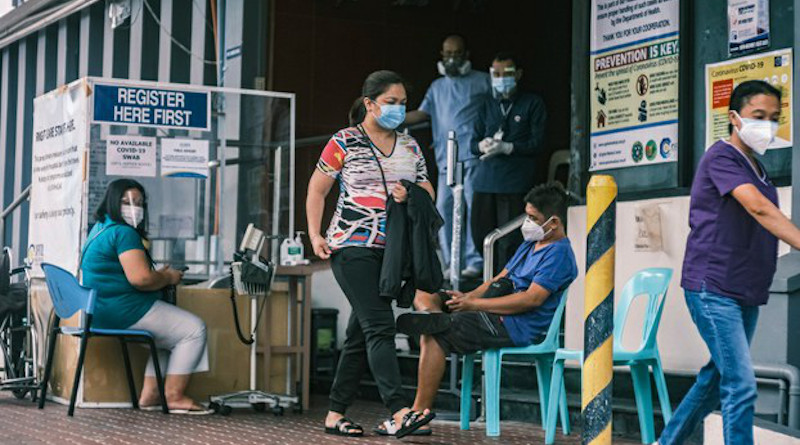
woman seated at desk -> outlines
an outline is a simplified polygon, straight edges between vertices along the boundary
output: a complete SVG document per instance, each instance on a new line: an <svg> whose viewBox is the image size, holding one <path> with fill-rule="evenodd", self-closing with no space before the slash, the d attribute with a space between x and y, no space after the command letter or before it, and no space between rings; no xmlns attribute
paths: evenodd
<svg viewBox="0 0 800 445"><path fill-rule="evenodd" d="M156 270L146 248L147 206L146 194L142 185L131 179L119 179L110 183L103 200L95 214L96 223L88 236L83 252L81 266L83 284L98 291L92 327L111 329L128 329L148 331L154 336L162 375L166 375L165 392L170 413L201 414L210 412L184 394L191 374L209 370L205 323L196 315L160 300L165 287L180 283L183 273L168 266ZM160 409L160 399L152 358L147 364L143 387L139 402L141 409Z"/></svg>

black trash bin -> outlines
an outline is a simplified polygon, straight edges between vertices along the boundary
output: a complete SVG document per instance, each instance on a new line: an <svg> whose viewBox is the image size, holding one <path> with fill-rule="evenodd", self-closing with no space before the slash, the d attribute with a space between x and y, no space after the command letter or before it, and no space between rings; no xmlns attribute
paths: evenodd
<svg viewBox="0 0 800 445"><path fill-rule="evenodd" d="M333 377L335 373L338 358L337 337L338 310L331 308L318 308L312 310L311 357L311 375L312 379L317 379L327 377Z"/></svg>

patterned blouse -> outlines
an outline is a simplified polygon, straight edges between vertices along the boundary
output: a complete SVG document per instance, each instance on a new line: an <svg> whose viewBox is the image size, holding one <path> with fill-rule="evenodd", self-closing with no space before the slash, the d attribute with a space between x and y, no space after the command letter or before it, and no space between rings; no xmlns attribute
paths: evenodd
<svg viewBox="0 0 800 445"><path fill-rule="evenodd" d="M359 128L351 127L342 130L333 135L325 147L316 167L324 174L339 181L340 192L335 212L327 233L328 244L332 250L353 246L383 248L385 244L385 230L387 197L386 190L390 193L398 182L403 179L416 183L429 182L425 161L417 141L409 135L398 132L392 153L387 157L377 147L373 147L368 139ZM381 173L381 166L385 177L385 188Z"/></svg>

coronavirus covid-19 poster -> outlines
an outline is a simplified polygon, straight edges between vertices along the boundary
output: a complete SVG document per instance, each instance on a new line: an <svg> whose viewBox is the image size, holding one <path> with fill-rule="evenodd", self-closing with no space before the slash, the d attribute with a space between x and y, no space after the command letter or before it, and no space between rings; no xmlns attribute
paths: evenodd
<svg viewBox="0 0 800 445"><path fill-rule="evenodd" d="M590 75L591 104L590 171L595 171L678 161L679 37L679 0L592 0Z"/></svg>

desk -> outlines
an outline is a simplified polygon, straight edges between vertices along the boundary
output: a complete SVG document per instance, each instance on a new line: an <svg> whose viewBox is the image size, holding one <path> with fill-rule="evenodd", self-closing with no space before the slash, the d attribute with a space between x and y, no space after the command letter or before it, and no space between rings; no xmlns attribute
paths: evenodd
<svg viewBox="0 0 800 445"><path fill-rule="evenodd" d="M289 382L299 383L302 408L306 411L309 407L311 324L311 297L312 274L318 267L308 265L306 266L279 266L276 271L276 284L284 283L288 284L288 298L285 318L273 312L280 307L269 303L265 308L259 334L264 341L260 341L257 353L262 355L263 388L268 391L280 393L287 392L294 393L298 388L282 387L280 381L273 380L273 374L287 376ZM267 331L265 321L285 326L286 336L281 335L276 338L274 329L270 329L272 335L265 335ZM283 356L288 357L286 370L280 363L276 363L276 359Z"/></svg>

